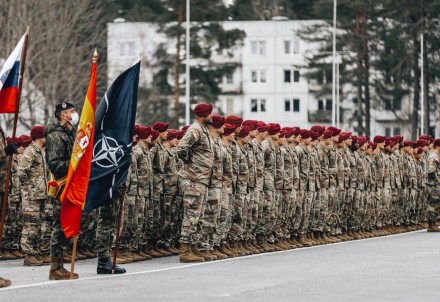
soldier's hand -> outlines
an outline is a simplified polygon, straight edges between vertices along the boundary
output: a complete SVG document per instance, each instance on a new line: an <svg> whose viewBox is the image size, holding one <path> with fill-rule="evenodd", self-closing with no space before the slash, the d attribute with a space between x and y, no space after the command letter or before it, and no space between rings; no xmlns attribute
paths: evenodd
<svg viewBox="0 0 440 302"><path fill-rule="evenodd" d="M17 147L15 143L9 143L11 144L7 144L7 145L4 149L5 153L9 156L13 154L17 153Z"/></svg>

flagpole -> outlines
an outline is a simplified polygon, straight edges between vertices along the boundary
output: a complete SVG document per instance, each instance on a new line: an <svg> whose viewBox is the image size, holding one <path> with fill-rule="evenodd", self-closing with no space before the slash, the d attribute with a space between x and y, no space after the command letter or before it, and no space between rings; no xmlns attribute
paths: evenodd
<svg viewBox="0 0 440 302"><path fill-rule="evenodd" d="M72 251L71 266L70 275L70 279L74 279L74 269L75 265L76 253L77 249L78 235L77 235L75 236L74 237L74 242Z"/></svg>
<svg viewBox="0 0 440 302"><path fill-rule="evenodd" d="M119 242L121 223L123 210L124 204L125 195L126 189L126 185L125 182L122 188L122 195L120 201L120 207L118 213L118 221L117 225L116 234L115 248L113 254L113 261L112 274L114 274L116 267L116 260L119 247Z"/></svg>
<svg viewBox="0 0 440 302"><path fill-rule="evenodd" d="M23 48L20 63L19 84L14 119L12 137L12 141L15 142L17 124L18 122L19 108L22 89L23 76L24 74L26 57L28 41L29 31L29 26L27 26ZM7 174L6 178L5 189L2 206L0 222L0 250L2 246L4 223L7 208L7 204L11 175L13 155L9 155L8 159Z"/></svg>

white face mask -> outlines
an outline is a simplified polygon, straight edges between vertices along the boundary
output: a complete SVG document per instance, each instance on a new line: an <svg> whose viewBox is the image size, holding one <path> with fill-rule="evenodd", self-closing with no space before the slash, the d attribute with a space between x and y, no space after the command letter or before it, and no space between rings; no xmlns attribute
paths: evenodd
<svg viewBox="0 0 440 302"><path fill-rule="evenodd" d="M70 115L71 119L70 121L69 121L72 126L76 126L77 125L79 121L79 117L78 113L75 112L74 114Z"/></svg>

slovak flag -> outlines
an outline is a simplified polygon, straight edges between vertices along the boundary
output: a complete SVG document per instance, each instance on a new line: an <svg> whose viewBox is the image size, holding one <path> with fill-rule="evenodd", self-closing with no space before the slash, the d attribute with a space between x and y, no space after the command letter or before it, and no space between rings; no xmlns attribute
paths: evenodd
<svg viewBox="0 0 440 302"><path fill-rule="evenodd" d="M20 62L24 45L26 35L23 35L19 42L12 53L9 57L0 68L0 113L15 113L17 101L19 82Z"/></svg>

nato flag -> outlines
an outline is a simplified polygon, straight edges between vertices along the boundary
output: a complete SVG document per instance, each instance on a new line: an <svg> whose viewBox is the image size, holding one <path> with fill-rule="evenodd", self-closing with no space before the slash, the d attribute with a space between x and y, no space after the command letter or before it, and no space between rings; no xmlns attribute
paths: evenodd
<svg viewBox="0 0 440 302"><path fill-rule="evenodd" d="M126 180L131 161L132 139L134 130L137 102L137 97L140 67L140 61L117 77L105 94L96 111L95 126L95 134L92 164L88 190L86 200L84 207L84 211L89 212L109 202L116 190L118 190Z"/></svg>

